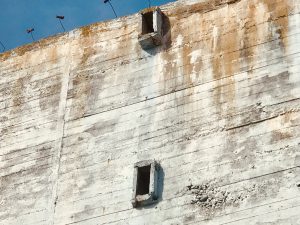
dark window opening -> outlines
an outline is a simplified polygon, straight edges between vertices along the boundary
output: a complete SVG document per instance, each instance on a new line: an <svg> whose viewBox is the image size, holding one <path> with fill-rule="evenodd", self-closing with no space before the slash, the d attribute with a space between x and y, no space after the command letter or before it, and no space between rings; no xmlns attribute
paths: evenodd
<svg viewBox="0 0 300 225"><path fill-rule="evenodd" d="M137 188L136 193L137 195L141 195L148 194L149 193L150 179L150 175L151 165L147 165L149 166L140 167L138 168L137 183Z"/></svg>
<svg viewBox="0 0 300 225"><path fill-rule="evenodd" d="M146 34L154 32L153 23L153 12L148 12L143 14L142 15L143 20L142 27L142 34Z"/></svg>

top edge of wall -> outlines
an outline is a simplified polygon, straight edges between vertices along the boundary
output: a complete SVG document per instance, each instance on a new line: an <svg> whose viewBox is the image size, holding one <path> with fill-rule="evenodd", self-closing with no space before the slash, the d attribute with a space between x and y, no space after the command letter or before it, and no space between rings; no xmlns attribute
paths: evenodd
<svg viewBox="0 0 300 225"><path fill-rule="evenodd" d="M96 26L100 33L102 30L103 32L118 29L125 23L129 23L139 14L137 13L105 21L101 21L77 28L74 29L68 32L60 33L47 37L31 43L20 46L2 53L0 53L0 61L4 61L8 59L23 55L27 52L40 49L45 48L58 42L58 40L62 41L74 38L81 34L85 33L86 30L93 30ZM232 4L242 0L178 0L159 6L159 7L167 16L171 17L180 14L180 15L187 14L199 13L209 11L216 9L221 5Z"/></svg>

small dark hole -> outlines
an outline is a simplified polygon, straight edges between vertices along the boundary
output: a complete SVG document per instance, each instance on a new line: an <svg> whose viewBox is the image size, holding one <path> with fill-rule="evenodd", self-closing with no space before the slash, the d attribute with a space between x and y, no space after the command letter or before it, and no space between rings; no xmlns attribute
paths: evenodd
<svg viewBox="0 0 300 225"><path fill-rule="evenodd" d="M146 34L154 32L153 23L153 12L148 12L144 14L142 14L143 21L142 22L142 34Z"/></svg>
<svg viewBox="0 0 300 225"><path fill-rule="evenodd" d="M150 175L151 165L147 166L146 166L138 168L137 183L137 189L136 193L137 195L141 195L148 194L149 193L150 179Z"/></svg>
<svg viewBox="0 0 300 225"><path fill-rule="evenodd" d="M300 188L300 183L298 183L297 186L298 187Z"/></svg>

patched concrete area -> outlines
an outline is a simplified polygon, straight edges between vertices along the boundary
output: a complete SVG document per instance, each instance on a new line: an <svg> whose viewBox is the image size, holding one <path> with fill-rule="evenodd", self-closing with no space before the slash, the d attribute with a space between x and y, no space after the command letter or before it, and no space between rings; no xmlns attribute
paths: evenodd
<svg viewBox="0 0 300 225"><path fill-rule="evenodd" d="M218 225L222 224L239 225L300 225L300 60L300 2L296 0L183 0L160 7L163 16L161 44L143 50L139 40L141 17L137 14L80 28L66 34L52 37L0 54L0 225L30 225L37 224L58 225L69 224L92 225L101 224L118 225L189 224ZM134 170L134 163L144 160L154 160L160 165L158 185L159 198L155 204L136 209L132 205Z"/></svg>

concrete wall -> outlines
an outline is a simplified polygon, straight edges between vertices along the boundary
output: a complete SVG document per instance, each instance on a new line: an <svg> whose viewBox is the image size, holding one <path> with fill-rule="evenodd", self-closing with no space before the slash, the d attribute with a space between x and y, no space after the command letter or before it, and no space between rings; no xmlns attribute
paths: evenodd
<svg viewBox="0 0 300 225"><path fill-rule="evenodd" d="M185 0L161 7L165 15L163 46L150 50L142 50L138 42L138 14L85 27L0 54L0 225L32 225L36 224L59 225L67 224L86 225L107 224L111 225L190 224L217 225L223 224L238 225L300 225L300 27L300 1L293 0ZM134 209L131 204L134 162L153 158L161 164L160 179L161 198L157 204L140 209Z"/></svg>

